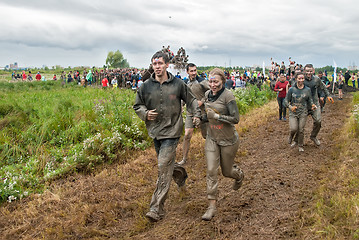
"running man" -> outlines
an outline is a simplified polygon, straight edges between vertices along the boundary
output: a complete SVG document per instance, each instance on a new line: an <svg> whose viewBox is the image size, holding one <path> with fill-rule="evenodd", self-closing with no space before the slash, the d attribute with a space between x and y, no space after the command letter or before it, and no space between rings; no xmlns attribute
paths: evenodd
<svg viewBox="0 0 359 240"><path fill-rule="evenodd" d="M189 63L186 68L188 75L188 80L187 85L191 90L197 100L198 106L200 107L202 116L205 115L205 109L203 104L206 90L209 90L208 80L203 80L199 82L199 78L197 74L197 68L195 64ZM182 160L177 164L183 165L187 162L188 158L188 154L190 146L190 141L192 137L194 129L193 118L193 113L189 112L187 108L185 124L185 134L183 144L183 156ZM207 123L201 122L200 127L203 138L206 138L207 130L206 132Z"/></svg>
<svg viewBox="0 0 359 240"><path fill-rule="evenodd" d="M152 221L158 221L165 216L164 203L167 197L175 167L176 148L183 129L182 108L181 101L185 102L189 111L193 113L193 120L195 126L199 125L200 119L200 111L196 100L189 87L185 84L183 80L176 78L167 71L169 64L169 59L167 54L160 51L154 54L151 59L152 65L154 72L148 80L143 83L137 92L135 103L133 107L136 113L145 122L149 136L153 139L158 161L158 172L157 185L152 197L150 205L150 210L145 216Z"/></svg>
<svg viewBox="0 0 359 240"><path fill-rule="evenodd" d="M318 134L321 128L321 110L319 102L319 99L322 103L324 101L324 97L327 96L327 100L332 103L334 103L334 101L326 87L318 77L314 75L315 70L312 64L306 64L304 68L305 76L304 85L309 88L310 88L312 96L313 102L317 107L316 109L312 110L311 110L307 113L312 116L313 122L313 128L311 133L310 138L315 144L316 146L320 146L320 142L317 137ZM295 142L298 143L297 138L298 140L298 135L296 135ZM319 94L320 98L318 96Z"/></svg>

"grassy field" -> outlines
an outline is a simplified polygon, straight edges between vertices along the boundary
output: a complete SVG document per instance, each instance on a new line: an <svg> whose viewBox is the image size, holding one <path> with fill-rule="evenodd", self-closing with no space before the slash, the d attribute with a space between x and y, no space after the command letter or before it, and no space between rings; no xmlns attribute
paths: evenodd
<svg viewBox="0 0 359 240"><path fill-rule="evenodd" d="M353 110L352 114L345 125L342 131L338 131L332 138L339 138L338 150L333 156L332 164L326 169L322 180L320 186L314 196L314 203L312 207L303 212L303 225L308 225L308 230L312 236L316 236L320 239L359 239L359 145L359 92L353 94Z"/></svg>
<svg viewBox="0 0 359 240"><path fill-rule="evenodd" d="M125 151L129 149L144 149L149 143L144 124L140 119L136 117L132 107L134 99L134 92L127 90L104 90L90 87L82 88L75 85L65 85L64 87L58 82L48 81L50 82L0 83L1 94L0 113L0 156L2 160L0 164L0 175L2 179L0 183L0 199L9 201L26 196L32 192L42 191L44 184L52 179L74 171L91 171L94 166L101 163L115 161Z"/></svg>
<svg viewBox="0 0 359 240"><path fill-rule="evenodd" d="M132 90L110 89L106 90L90 87L84 88L74 84L61 85L59 81L48 81L46 82L20 82L14 83L0 82L0 156L2 160L0 164L0 201L11 201L25 197L34 192L42 192L47 184L54 179L79 171L92 172L98 164L107 164L117 161L126 161L120 157L129 152L144 149L151 143L146 131L144 123L136 115L132 108L136 94ZM245 113L251 109L264 104L276 96L267 86L260 92L255 86L244 90L238 90L234 91L241 114Z"/></svg>

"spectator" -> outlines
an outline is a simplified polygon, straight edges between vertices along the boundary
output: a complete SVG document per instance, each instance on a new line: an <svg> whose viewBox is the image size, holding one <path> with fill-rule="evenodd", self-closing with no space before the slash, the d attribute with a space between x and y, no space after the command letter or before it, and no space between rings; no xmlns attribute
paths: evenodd
<svg viewBox="0 0 359 240"><path fill-rule="evenodd" d="M348 69L345 73L344 78L345 78L345 82L346 86L348 86L348 82L351 77L349 70Z"/></svg>
<svg viewBox="0 0 359 240"><path fill-rule="evenodd" d="M69 83L73 81L72 72L71 70L68 75L68 79L67 82Z"/></svg>
<svg viewBox="0 0 359 240"><path fill-rule="evenodd" d="M102 81L102 85L103 89L107 89L109 87L109 83L107 78L105 77ZM91 70L88 71L91 72ZM88 79L87 81L89 82Z"/></svg>
<svg viewBox="0 0 359 240"><path fill-rule="evenodd" d="M26 71L23 71L22 76L22 81L26 81L27 77L26 73L24 72Z"/></svg>
<svg viewBox="0 0 359 240"><path fill-rule="evenodd" d="M116 78L114 78L111 80L111 84L113 88L114 89L118 87L118 83Z"/></svg>
<svg viewBox="0 0 359 240"><path fill-rule="evenodd" d="M137 84L138 88L140 88L143 83L142 79L139 79L139 80Z"/></svg>
<svg viewBox="0 0 359 240"><path fill-rule="evenodd" d="M29 71L28 76L28 81L32 81L33 80L32 77L31 71Z"/></svg>
<svg viewBox="0 0 359 240"><path fill-rule="evenodd" d="M353 87L354 89L355 87L355 85L356 75L357 74L353 73L351 79ZM358 83L358 87L359 89L359 85Z"/></svg>
<svg viewBox="0 0 359 240"><path fill-rule="evenodd" d="M228 89L233 89L234 81L230 78L228 78L225 83L225 87Z"/></svg>
<svg viewBox="0 0 359 240"><path fill-rule="evenodd" d="M131 88L133 91L137 91L137 84L135 79L134 79L131 84Z"/></svg>
<svg viewBox="0 0 359 240"><path fill-rule="evenodd" d="M35 77L36 79L36 81L41 81L42 76L41 76L40 72L38 72Z"/></svg>

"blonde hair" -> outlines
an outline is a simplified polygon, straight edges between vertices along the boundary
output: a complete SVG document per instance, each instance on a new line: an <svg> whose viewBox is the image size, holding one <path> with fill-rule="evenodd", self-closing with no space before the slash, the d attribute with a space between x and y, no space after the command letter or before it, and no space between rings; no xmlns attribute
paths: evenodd
<svg viewBox="0 0 359 240"><path fill-rule="evenodd" d="M226 77L225 74L223 70L218 68L214 68L214 69L210 71L209 75L215 76L215 75L219 76L223 83L224 85L226 81Z"/></svg>

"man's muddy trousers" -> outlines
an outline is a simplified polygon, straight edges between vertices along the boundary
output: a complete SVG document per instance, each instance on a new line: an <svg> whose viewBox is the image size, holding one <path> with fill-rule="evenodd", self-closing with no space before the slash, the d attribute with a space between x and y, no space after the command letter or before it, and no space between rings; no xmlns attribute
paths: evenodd
<svg viewBox="0 0 359 240"><path fill-rule="evenodd" d="M240 171L234 163L234 159L236 155L239 145L239 139L233 145L225 146L221 146L207 136L205 144L205 153L207 161L207 195L209 200L217 200L218 194L218 170L220 166L223 176L235 179L240 179L241 175L240 176Z"/></svg>
<svg viewBox="0 0 359 240"><path fill-rule="evenodd" d="M164 203L167 197L171 182L173 173L176 154L176 149L178 142L179 138L174 138L172 139L166 139L158 140L154 139L154 143L158 161L158 177L155 190L152 196L152 199L150 205L150 210L156 213L160 216L164 216L165 213L164 208Z"/></svg>
<svg viewBox="0 0 359 240"><path fill-rule="evenodd" d="M321 110L319 102L317 105L316 109L311 111L310 114L312 116L313 122L313 128L310 137L312 138L316 138L321 128Z"/></svg>

